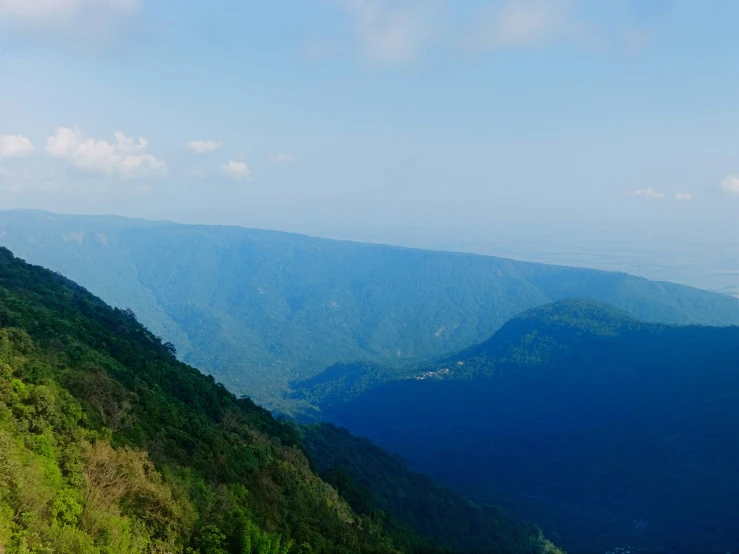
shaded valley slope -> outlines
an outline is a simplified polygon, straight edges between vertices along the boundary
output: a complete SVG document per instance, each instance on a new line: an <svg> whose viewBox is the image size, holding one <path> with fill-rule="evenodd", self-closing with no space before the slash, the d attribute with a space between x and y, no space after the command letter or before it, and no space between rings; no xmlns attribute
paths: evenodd
<svg viewBox="0 0 739 554"><path fill-rule="evenodd" d="M489 339L479 345L388 380L390 372L374 366L355 365L351 382L327 379L303 392L322 405L324 416L410 460L411 465L481 500L501 503L537 522L570 552L601 552L622 542L637 543L652 551L691 552L733 551L739 548L739 380L739 327L676 326L644 322L619 309L576 298L540 307L515 317Z"/></svg>

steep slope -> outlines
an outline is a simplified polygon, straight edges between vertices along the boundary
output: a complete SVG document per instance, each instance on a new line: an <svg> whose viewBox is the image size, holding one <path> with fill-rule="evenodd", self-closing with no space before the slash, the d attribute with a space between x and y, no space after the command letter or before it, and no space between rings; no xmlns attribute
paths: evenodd
<svg viewBox="0 0 739 554"><path fill-rule="evenodd" d="M116 307L131 308L154 333L175 344L181 359L212 374L237 393L247 392L269 408L295 411L295 400L282 400L291 383L312 377L338 361L404 366L452 352L484 340L514 315L533 307L575 295L593 298L622 308L643 319L668 323L739 324L739 300L686 287L613 273L517 262L497 258L316 239L298 235L230 227L191 226L103 217L62 216L40 212L5 212L0 215L0 241L25 259L64 273Z"/></svg>
<svg viewBox="0 0 739 554"><path fill-rule="evenodd" d="M389 513L434 543L465 553L487 551L490 544L496 545L500 552L526 551L558 553L554 546L545 542L539 530L533 526L521 524L499 509L484 505L476 505L448 489L437 484L429 477L409 470L403 460L384 451L367 440L354 437L347 430L324 424L315 424L304 428L305 442L313 460L322 475L342 492L358 513L372 513L379 510Z"/></svg>
<svg viewBox="0 0 739 554"><path fill-rule="evenodd" d="M0 396L0 543L9 552L40 552L50 547L59 552L181 552L189 547L200 553L263 552L269 543L272 552L396 552L371 522L358 519L332 489L311 473L295 432L246 399L238 400L211 379L172 359L170 351L126 313L113 310L75 285L45 270L22 264L4 249L0 253L0 345L1 363Z"/></svg>
<svg viewBox="0 0 739 554"><path fill-rule="evenodd" d="M56 552L63 554L178 553L198 554L419 553L446 553L389 517L379 518L373 513L356 513L337 491L311 471L298 428L278 420L246 398L237 399L222 386L174 358L172 348L141 326L130 312L113 309L77 285L50 271L21 262L5 249L0 249L0 551L10 554ZM485 524L511 525L505 528L519 535L516 543L483 542L478 553L509 551L524 554L554 551L537 528L500 516L484 520Z"/></svg>
<svg viewBox="0 0 739 554"><path fill-rule="evenodd" d="M332 420L409 459L413 466L482 500L502 504L537 523L571 553L602 552L627 541L655 551L692 552L732 551L739 548L739 470L735 464L739 449L739 327L682 327L641 322L623 311L584 300L569 300L531 310L512 320L486 342L416 371L412 377L371 387L343 404L338 391L322 412Z"/></svg>

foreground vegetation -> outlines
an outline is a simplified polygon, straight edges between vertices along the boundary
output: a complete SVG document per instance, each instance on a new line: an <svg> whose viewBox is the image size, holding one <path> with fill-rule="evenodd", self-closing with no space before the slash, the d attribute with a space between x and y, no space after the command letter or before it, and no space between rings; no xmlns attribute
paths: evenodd
<svg viewBox="0 0 739 554"><path fill-rule="evenodd" d="M298 428L273 417L246 398L238 399L209 377L176 360L173 345L162 342L139 324L132 312L113 309L63 277L15 259L9 251L0 248L0 551L9 554L118 554L122 553L253 554L390 554L443 552L409 528L374 510L355 510L333 487L313 473ZM504 544L489 543L479 552L513 552ZM531 544L522 536L521 546Z"/></svg>

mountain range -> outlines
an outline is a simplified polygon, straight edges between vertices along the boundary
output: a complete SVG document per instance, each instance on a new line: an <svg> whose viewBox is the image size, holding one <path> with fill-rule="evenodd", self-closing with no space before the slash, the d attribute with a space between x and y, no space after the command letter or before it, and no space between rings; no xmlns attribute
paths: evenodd
<svg viewBox="0 0 739 554"><path fill-rule="evenodd" d="M617 273L518 262L499 258L335 241L268 231L20 211L0 213L0 242L15 248L21 258L50 267L55 273L30 265L0 249L0 438L2 442L0 512L0 546L13 553L60 543L73 552L137 552L137 545L205 554L267 552L558 552L547 536L573 554L625 551L658 553L725 552L739 548L739 476L733 463L739 453L739 299L691 288ZM138 488L122 488L101 505L108 491L95 485L100 467L130 476ZM310 425L277 419L243 394L274 412L292 414ZM71 276L103 300L66 278Z"/></svg>
<svg viewBox="0 0 739 554"><path fill-rule="evenodd" d="M305 395L295 394L308 381L336 364L374 364L403 371L485 340L511 318L526 310L570 297L586 297L621 308L644 320L663 323L722 325L739 324L739 299L675 284L652 281L620 273L519 262L500 258L319 239L292 234L234 227L198 226L110 217L66 216L44 212L14 211L0 213L0 242L22 258L66 275L115 307L131 309L152 332L175 346L179 358L210 374L238 394L247 394L269 409L302 416L321 417Z"/></svg>
<svg viewBox="0 0 739 554"><path fill-rule="evenodd" d="M51 271L27 264L0 248L0 552L11 554L47 553L72 554L406 554L500 553L557 554L559 550L542 537L541 530L487 506L473 506L451 491L413 473L374 449L371 467L397 481L398 486L376 490L359 484L339 468L322 479L317 473L322 461L347 456L345 446L332 455L332 443L305 442L302 436L322 434L320 426L304 431L289 422L278 420L246 398L238 398L205 375L175 359L171 347L143 327L130 311L111 308L81 287ZM444 499L443 528L432 533L420 523L434 520L421 511L434 505L437 497ZM416 511L399 513L404 502ZM355 448L354 459L361 459L363 452Z"/></svg>

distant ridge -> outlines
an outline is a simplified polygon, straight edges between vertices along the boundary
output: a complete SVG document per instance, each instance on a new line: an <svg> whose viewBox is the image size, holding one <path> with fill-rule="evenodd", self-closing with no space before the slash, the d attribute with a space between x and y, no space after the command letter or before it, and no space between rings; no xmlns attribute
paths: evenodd
<svg viewBox="0 0 739 554"><path fill-rule="evenodd" d="M404 368L483 342L518 312L573 296L592 299L619 307L642 319L665 323L722 325L739 324L739 299L670 283L655 282L619 273L536 264L470 254L441 252L313 238L301 235L244 228L178 224L102 216L63 216L46 212L0 212L0 244L10 247L18 256L67 275L113 305L132 309L153 332L176 346L180 358L214 375L237 393L247 392L271 409L295 414L313 408L289 395L292 388L337 363L365 363Z"/></svg>

